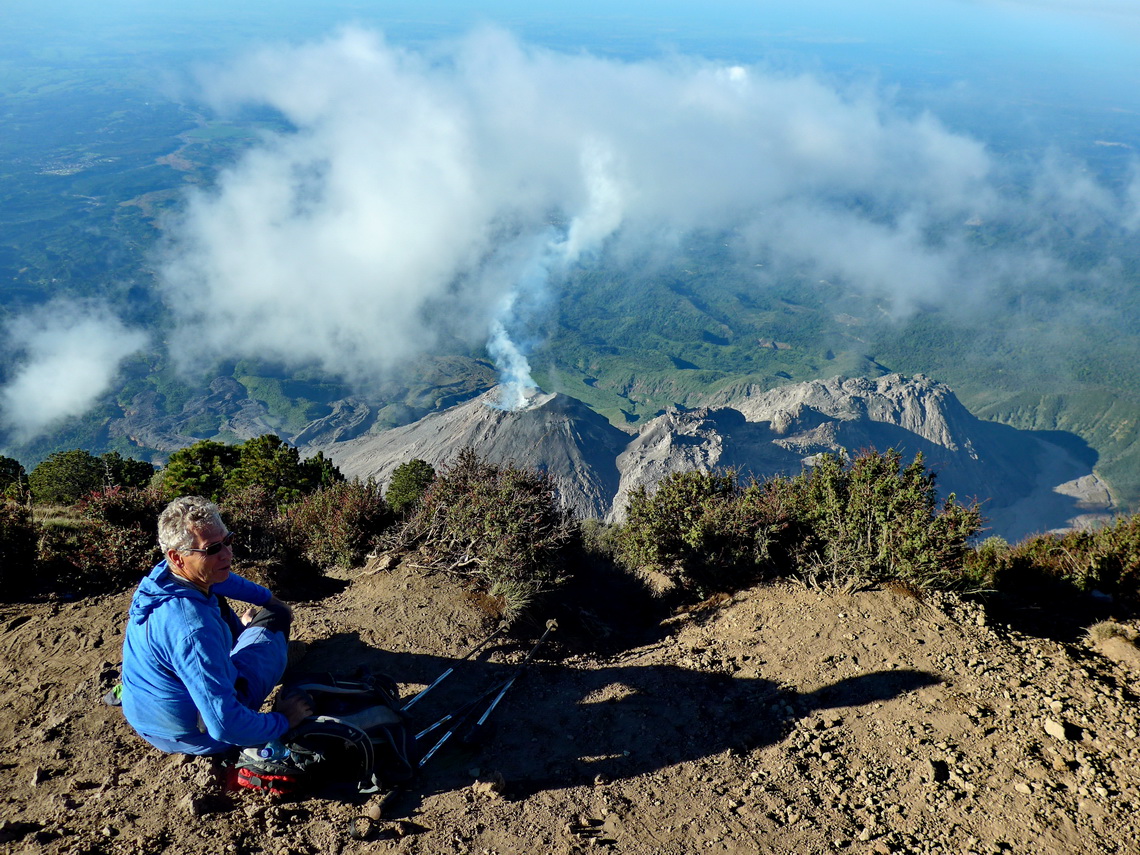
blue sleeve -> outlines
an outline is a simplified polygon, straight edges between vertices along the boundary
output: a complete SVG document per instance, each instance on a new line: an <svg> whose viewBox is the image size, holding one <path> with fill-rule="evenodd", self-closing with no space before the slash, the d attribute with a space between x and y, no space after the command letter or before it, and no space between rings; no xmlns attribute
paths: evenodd
<svg viewBox="0 0 1140 855"><path fill-rule="evenodd" d="M272 597L272 592L268 589L231 572L229 576L222 582L214 584L210 589L211 593L259 606L263 605Z"/></svg>
<svg viewBox="0 0 1140 855"><path fill-rule="evenodd" d="M187 689L210 736L218 741L239 746L259 745L281 736L289 727L287 718L278 712L260 713L249 709L239 702L235 688L238 673L230 658L229 633L214 631L209 625L196 629L178 641L180 648L172 658L174 670Z"/></svg>

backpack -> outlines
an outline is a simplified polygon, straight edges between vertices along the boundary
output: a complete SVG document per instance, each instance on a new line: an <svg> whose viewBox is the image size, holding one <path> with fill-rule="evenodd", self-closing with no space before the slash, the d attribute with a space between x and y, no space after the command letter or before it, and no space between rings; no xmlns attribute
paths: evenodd
<svg viewBox="0 0 1140 855"><path fill-rule="evenodd" d="M315 714L263 748L243 748L233 762L234 782L237 786L278 795L291 795L320 786L353 783L361 793L373 793L412 778L413 766L409 758L406 718L399 710L397 687L391 679L383 676L346 679L327 674L303 675L282 688L282 693L305 692L310 699Z"/></svg>

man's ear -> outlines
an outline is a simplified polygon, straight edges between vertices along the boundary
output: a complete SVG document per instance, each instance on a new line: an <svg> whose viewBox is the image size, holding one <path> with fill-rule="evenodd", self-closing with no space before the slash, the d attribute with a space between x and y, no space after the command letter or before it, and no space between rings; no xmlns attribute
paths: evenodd
<svg viewBox="0 0 1140 855"><path fill-rule="evenodd" d="M184 554L172 549L166 552L168 563L178 569L182 569L184 564Z"/></svg>

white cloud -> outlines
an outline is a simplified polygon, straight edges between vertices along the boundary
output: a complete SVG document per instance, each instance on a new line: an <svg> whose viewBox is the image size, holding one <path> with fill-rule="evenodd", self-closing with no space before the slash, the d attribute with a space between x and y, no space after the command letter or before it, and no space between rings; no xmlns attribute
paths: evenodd
<svg viewBox="0 0 1140 855"><path fill-rule="evenodd" d="M961 232L966 221L1027 221L1037 217L1105 217L1117 203L1092 181L1070 186L1047 173L1034 199L1011 198L1001 190L993 160L979 141L949 131L932 115L905 115L872 89L841 91L816 78L679 58L629 63L527 47L502 31L488 28L424 53L394 47L372 32L352 28L316 44L267 49L208 76L207 96L220 107L249 103L278 108L297 130L270 136L221 175L213 189L193 193L181 219L173 224L162 276L181 328L172 338L185 357L254 355L292 363L316 363L364 382L453 336L476 341L525 321L520 306L541 306L537 293L571 264L605 263L609 250L651 255L653 245L698 230L739 229L750 252L821 272L893 298L901 310L920 300L961 299L963 287L982 289L1050 269L1038 249L1021 264L1013 257L979 259Z"/></svg>
<svg viewBox="0 0 1140 855"><path fill-rule="evenodd" d="M0 419L10 430L15 442L27 442L65 418L83 414L109 389L123 359L144 347L148 338L144 333L129 329L103 306L59 300L7 324L4 337L9 361L15 366L10 372L7 384L0 389Z"/></svg>

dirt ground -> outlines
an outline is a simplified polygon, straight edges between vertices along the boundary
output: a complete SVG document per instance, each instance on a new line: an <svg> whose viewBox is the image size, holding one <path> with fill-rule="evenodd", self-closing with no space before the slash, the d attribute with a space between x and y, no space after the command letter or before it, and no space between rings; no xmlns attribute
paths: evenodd
<svg viewBox="0 0 1140 855"><path fill-rule="evenodd" d="M903 587L844 594L780 582L632 629L615 625L623 604L610 601L561 625L494 714L495 726L479 747L444 748L411 786L384 797L330 793L284 801L221 787L210 760L165 756L145 745L100 697L118 680L122 623L130 594L67 602L0 606L0 852L11 853L568 853L602 849L618 853L1140 853L1140 764L1138 760L1137 647L1119 638L1100 645L1073 633L1052 638L1011 627L977 605L947 596L916 597ZM394 676L407 696L428 683L495 625L453 582L399 567L346 574L334 594L297 605L297 636L309 642L303 668L346 673L361 665ZM430 722L503 677L542 630L541 624L489 645L413 709L417 722Z"/></svg>

